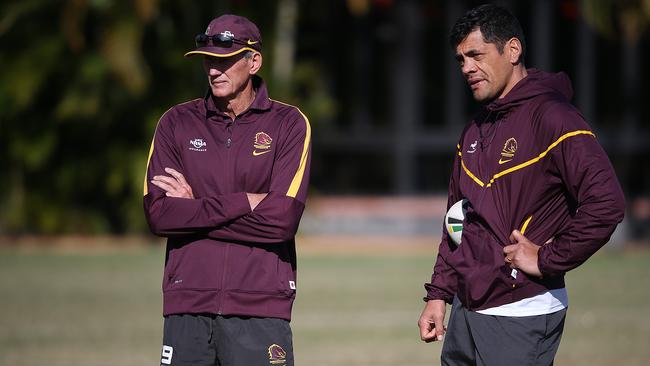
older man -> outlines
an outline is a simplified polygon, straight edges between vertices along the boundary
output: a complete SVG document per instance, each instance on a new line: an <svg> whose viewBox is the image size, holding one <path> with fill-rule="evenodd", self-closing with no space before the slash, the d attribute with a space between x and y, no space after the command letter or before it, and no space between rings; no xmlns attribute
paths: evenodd
<svg viewBox="0 0 650 366"><path fill-rule="evenodd" d="M195 37L196 48L185 56L201 56L209 87L205 96L173 107L163 114L157 126L151 149L144 189L144 207L147 220L153 233L168 238L163 283L164 332L161 365L293 365L292 335L289 323L297 286L295 235L306 201L310 161L310 126L306 117L295 107L270 99L263 81L257 74L262 65L262 39L257 26L243 16L223 15L211 21L205 32Z"/></svg>

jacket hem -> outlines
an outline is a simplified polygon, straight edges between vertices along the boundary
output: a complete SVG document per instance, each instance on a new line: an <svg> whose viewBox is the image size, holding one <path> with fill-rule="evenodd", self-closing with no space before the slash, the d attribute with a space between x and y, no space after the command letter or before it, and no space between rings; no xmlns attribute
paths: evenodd
<svg viewBox="0 0 650 366"><path fill-rule="evenodd" d="M188 313L197 314L211 314L256 317L280 318L290 321L293 302L296 294L289 296L283 293L267 293L250 291L190 290L179 290L167 291L163 292L163 316Z"/></svg>
<svg viewBox="0 0 650 366"><path fill-rule="evenodd" d="M544 283L530 282L520 285L521 286L513 289L503 289L503 291L494 291L495 295L483 301L470 299L459 297L459 299L465 308L471 311L478 311L511 303L531 297L535 296L550 290L565 287L564 277L556 278L552 282Z"/></svg>

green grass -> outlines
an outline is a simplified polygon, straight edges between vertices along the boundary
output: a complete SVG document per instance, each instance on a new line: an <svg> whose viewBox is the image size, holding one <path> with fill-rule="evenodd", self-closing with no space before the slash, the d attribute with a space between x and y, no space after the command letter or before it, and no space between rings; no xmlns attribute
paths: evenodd
<svg viewBox="0 0 650 366"><path fill-rule="evenodd" d="M164 249L148 247L123 253L114 250L101 254L58 254L50 252L23 252L0 248L0 365L156 365L159 358L162 328L160 282ZM296 365L439 365L440 344L420 343L416 323L422 308L423 282L429 278L434 255L384 253L344 255L305 253L299 257L299 295L295 304L293 323ZM650 365L650 265L650 250L621 251L603 251L568 276L570 306L564 337L556 360L558 365L609 366L613 364L631 366Z"/></svg>

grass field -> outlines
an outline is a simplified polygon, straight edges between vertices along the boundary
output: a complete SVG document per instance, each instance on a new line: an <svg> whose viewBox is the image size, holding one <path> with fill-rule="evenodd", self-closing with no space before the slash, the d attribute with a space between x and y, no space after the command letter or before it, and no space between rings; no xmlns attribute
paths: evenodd
<svg viewBox="0 0 650 366"><path fill-rule="evenodd" d="M0 248L0 365L12 366L33 365L158 365L162 327L160 283L164 249L159 246L139 246L126 249L111 248L103 250L32 250ZM296 365L439 365L440 345L420 343L416 323L422 308L423 283L428 279L433 261L433 246L411 245L389 248L366 245L360 250L351 242L334 250L305 246L299 249L299 294L294 309L293 327ZM613 365L638 366L650 364L650 250L634 250L601 251L582 267L570 273L567 279L571 303L563 340L556 361L557 365L609 366Z"/></svg>

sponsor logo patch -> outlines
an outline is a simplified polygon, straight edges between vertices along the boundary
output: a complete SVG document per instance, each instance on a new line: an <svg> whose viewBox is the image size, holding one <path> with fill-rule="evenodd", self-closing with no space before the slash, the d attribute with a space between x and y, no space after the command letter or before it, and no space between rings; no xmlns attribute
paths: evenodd
<svg viewBox="0 0 650 366"><path fill-rule="evenodd" d="M224 38L235 38L235 35L231 32L228 30L225 31L220 33Z"/></svg>
<svg viewBox="0 0 650 366"><path fill-rule="evenodd" d="M273 365L282 365L286 364L286 351L280 346L276 344L272 344L268 349L269 363Z"/></svg>
<svg viewBox="0 0 650 366"><path fill-rule="evenodd" d="M504 146L501 153L501 157L498 162L500 165L512 161L513 159L518 146L517 142L515 138L509 138L504 144Z"/></svg>
<svg viewBox="0 0 650 366"><path fill-rule="evenodd" d="M272 139L267 133L263 132L257 132L255 136L253 147L254 147L253 152L253 156L257 156L265 154L271 151Z"/></svg>
<svg viewBox="0 0 650 366"><path fill-rule="evenodd" d="M471 144L470 145L470 149L467 150L467 153L472 153L476 152L477 144L478 146L478 141L476 140Z"/></svg>
<svg viewBox="0 0 650 366"><path fill-rule="evenodd" d="M207 144L203 139L199 138L195 138L195 139L189 141L190 145L189 150L194 151L207 151L206 146L207 148Z"/></svg>

